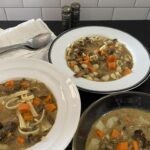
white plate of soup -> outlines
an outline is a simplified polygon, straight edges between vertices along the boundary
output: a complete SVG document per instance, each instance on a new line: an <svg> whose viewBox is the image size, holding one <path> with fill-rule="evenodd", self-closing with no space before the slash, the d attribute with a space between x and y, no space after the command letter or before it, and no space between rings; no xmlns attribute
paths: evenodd
<svg viewBox="0 0 150 150"><path fill-rule="evenodd" d="M49 60L62 72L66 74L71 77L79 88L93 92L100 93L110 93L119 91L123 91L135 88L144 82L149 76L150 62L149 54L143 45L137 39L125 32L115 29L106 27L94 26L90 26L86 27L82 27L67 31L57 37L53 43L50 48L49 55Z"/></svg>
<svg viewBox="0 0 150 150"><path fill-rule="evenodd" d="M80 99L78 91L71 79L57 71L52 64L40 60L30 59L8 59L10 60L0 61L0 70L1 74L0 79L0 149L6 150L15 149L21 150L25 149L34 150L39 150L43 149L46 150L50 149L52 150L65 149L71 140L76 130L79 121L80 115Z"/></svg>

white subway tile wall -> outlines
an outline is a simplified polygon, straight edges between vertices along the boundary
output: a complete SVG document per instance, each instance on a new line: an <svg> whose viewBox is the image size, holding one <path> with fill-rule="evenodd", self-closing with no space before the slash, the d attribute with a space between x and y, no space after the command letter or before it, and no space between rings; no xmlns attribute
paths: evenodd
<svg viewBox="0 0 150 150"><path fill-rule="evenodd" d="M33 18L41 18L44 20L61 20L61 7L65 5L69 5L73 2L79 2L81 5L81 20L150 20L150 0L0 0L0 20L27 20Z"/></svg>
<svg viewBox="0 0 150 150"><path fill-rule="evenodd" d="M69 5L73 2L79 2L82 8L83 7L89 7L87 8L93 7L97 7L98 5L98 0L61 0L61 6L65 5Z"/></svg>
<svg viewBox="0 0 150 150"><path fill-rule="evenodd" d="M114 11L113 15L112 20L142 20L147 18L147 16L149 9L147 8L115 8Z"/></svg>
<svg viewBox="0 0 150 150"><path fill-rule="evenodd" d="M41 8L5 8L6 13L7 15L7 19L10 20L26 20L34 18L37 19L35 18L40 18L42 17L41 12Z"/></svg>
<svg viewBox="0 0 150 150"><path fill-rule="evenodd" d="M23 3L22 0L0 0L0 7L23 7Z"/></svg>
<svg viewBox="0 0 150 150"><path fill-rule="evenodd" d="M62 1L58 0L23 0L23 3L24 7L58 7L62 6L60 5L61 3L60 2Z"/></svg>
<svg viewBox="0 0 150 150"><path fill-rule="evenodd" d="M133 7L135 2L135 0L99 0L98 6L101 7Z"/></svg>
<svg viewBox="0 0 150 150"><path fill-rule="evenodd" d="M150 7L150 0L136 0L135 7Z"/></svg>
<svg viewBox="0 0 150 150"><path fill-rule="evenodd" d="M112 18L112 16L113 8L81 8L81 20L111 20Z"/></svg>
<svg viewBox="0 0 150 150"><path fill-rule="evenodd" d="M43 21L44 20L61 20L61 8L42 8Z"/></svg>

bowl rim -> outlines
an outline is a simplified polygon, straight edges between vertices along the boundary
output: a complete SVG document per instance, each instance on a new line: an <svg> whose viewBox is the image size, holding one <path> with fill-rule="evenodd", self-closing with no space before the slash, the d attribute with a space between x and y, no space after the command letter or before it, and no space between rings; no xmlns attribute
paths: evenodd
<svg viewBox="0 0 150 150"><path fill-rule="evenodd" d="M46 136L46 140L45 139L44 141L45 137L39 142L36 143L27 149L31 150L38 149L42 148L43 145L47 144L45 148L45 149L50 148L54 150L55 150L60 146L62 148L66 148L70 142L74 135L80 118L81 110L81 102L79 92L77 88L70 78L66 75L64 74L60 74L59 70L56 69L54 65L49 63L42 60L30 58L9 58L11 59L4 60L0 60L0 70L2 74L3 75L7 75L0 78L0 82L2 82L8 79L21 79L22 77L22 73L24 78L34 79L45 84L50 90L54 96L56 100L57 106L59 107L61 106L61 110L65 109L67 109L63 111L57 111L56 118L54 124L51 129L47 134ZM60 119L61 117L68 120L64 121L63 120L62 128L60 128L64 130L61 135L58 131L56 134L52 133L51 136L47 135L51 132L51 130L56 131L60 125L59 126L58 121L60 124L61 120ZM56 86L51 85L47 85L50 83L55 83L55 79L53 82L53 77L57 78L58 75L61 76L61 80L60 78L56 81L58 81L58 85L57 86L61 85L62 91L59 87L56 91ZM51 138L54 137L54 139L48 146L49 140L47 140L48 139L53 139ZM37 76L30 76L38 72L41 74ZM58 142L60 143L56 146L57 148L55 148L54 144L56 143ZM73 119L72 115L76 112L76 115ZM74 125L72 125L72 120L75 120ZM61 112L65 112L64 113L63 117L61 114ZM48 78L49 82L45 83ZM64 105L62 107L61 104L65 104L65 108ZM71 126L73 128L66 129ZM64 140L62 140L63 135L64 136ZM65 90L62 88L67 87ZM59 115L59 122L58 119L58 114ZM64 135L68 136L69 137L65 137ZM39 81L37 77L41 78L39 79ZM33 72L36 70L37 72ZM57 98L61 97L61 99ZM25 74L23 73L28 72ZM50 76L48 75L53 74ZM69 92L69 94L66 93ZM56 126L57 125L57 127L53 127ZM33 65L28 65L31 64ZM59 96L56 95L58 94ZM56 123L57 120L57 124Z"/></svg>
<svg viewBox="0 0 150 150"><path fill-rule="evenodd" d="M86 115L90 110L90 109L96 105L101 101L103 101L108 98L111 97L124 94L138 94L148 96L150 97L150 94L148 93L136 91L127 91L123 92L113 93L102 97L93 102L92 104L88 106L82 114L80 118L80 122L78 123L78 127L75 134L73 138L72 146L72 150L76 150L74 148L76 145L75 140L76 142L77 135L79 128L80 125Z"/></svg>

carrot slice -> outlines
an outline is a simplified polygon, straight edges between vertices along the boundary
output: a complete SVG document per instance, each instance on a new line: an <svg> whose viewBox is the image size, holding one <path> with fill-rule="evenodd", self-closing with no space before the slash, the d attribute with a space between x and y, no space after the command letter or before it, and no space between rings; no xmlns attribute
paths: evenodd
<svg viewBox="0 0 150 150"><path fill-rule="evenodd" d="M102 50L98 53L103 56L107 56L108 55L106 51L107 50Z"/></svg>
<svg viewBox="0 0 150 150"><path fill-rule="evenodd" d="M52 112L56 110L57 108L57 106L55 104L51 103L52 104L49 103L47 104L45 104L45 109Z"/></svg>
<svg viewBox="0 0 150 150"><path fill-rule="evenodd" d="M123 75L127 75L131 73L131 69L127 67L125 67L125 69L123 71Z"/></svg>
<svg viewBox="0 0 150 150"><path fill-rule="evenodd" d="M41 101L41 99L37 97L35 98L34 98L32 103L35 107L36 106L40 105Z"/></svg>
<svg viewBox="0 0 150 150"><path fill-rule="evenodd" d="M89 55L86 55L83 59L86 61L90 61L90 59Z"/></svg>
<svg viewBox="0 0 150 150"><path fill-rule="evenodd" d="M23 117L25 121L29 121L33 120L33 117L31 113L29 112L25 113L23 113Z"/></svg>
<svg viewBox="0 0 150 150"><path fill-rule="evenodd" d="M16 139L19 144L24 144L25 142L25 138L22 136L18 136L17 139Z"/></svg>
<svg viewBox="0 0 150 150"><path fill-rule="evenodd" d="M52 95L48 95L47 97L46 95L45 101L46 103L51 102L52 98Z"/></svg>
<svg viewBox="0 0 150 150"><path fill-rule="evenodd" d="M116 150L128 150L128 142L125 141L125 142L118 143L116 147Z"/></svg>
<svg viewBox="0 0 150 150"><path fill-rule="evenodd" d="M121 134L118 130L114 129L113 129L111 134L111 138L116 138L120 137Z"/></svg>
<svg viewBox="0 0 150 150"><path fill-rule="evenodd" d="M107 59L107 62L116 62L116 56L114 55L109 55Z"/></svg>
<svg viewBox="0 0 150 150"><path fill-rule="evenodd" d="M139 150L139 145L137 141L135 139L133 142L132 140L133 150Z"/></svg>
<svg viewBox="0 0 150 150"><path fill-rule="evenodd" d="M87 64L90 62L90 58L89 55L86 55L83 59L84 61L83 62Z"/></svg>
<svg viewBox="0 0 150 150"><path fill-rule="evenodd" d="M30 111L30 107L29 104L25 103L20 103L18 107L18 110L21 112L26 112Z"/></svg>
<svg viewBox="0 0 150 150"><path fill-rule="evenodd" d="M10 80L5 83L5 87L9 88L13 88L15 84L16 83L12 80Z"/></svg>
<svg viewBox="0 0 150 150"><path fill-rule="evenodd" d="M115 70L117 66L116 62L109 62L108 65L108 69L111 70Z"/></svg>
<svg viewBox="0 0 150 150"><path fill-rule="evenodd" d="M95 72L97 70L92 66L88 66L89 71L91 72Z"/></svg>
<svg viewBox="0 0 150 150"><path fill-rule="evenodd" d="M96 132L95 130L97 136L101 139L104 137L104 133L101 131L97 129L96 128Z"/></svg>

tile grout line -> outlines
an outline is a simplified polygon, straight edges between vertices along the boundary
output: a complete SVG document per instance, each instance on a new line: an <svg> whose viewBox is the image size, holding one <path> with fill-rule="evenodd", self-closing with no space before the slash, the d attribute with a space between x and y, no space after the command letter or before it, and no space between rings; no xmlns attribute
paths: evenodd
<svg viewBox="0 0 150 150"><path fill-rule="evenodd" d="M99 6L98 5L100 0L98 0L97 3L97 8L99 8Z"/></svg>
<svg viewBox="0 0 150 150"><path fill-rule="evenodd" d="M42 8L42 6L40 10L41 12L41 18L43 21L43 17Z"/></svg>
<svg viewBox="0 0 150 150"><path fill-rule="evenodd" d="M62 0L60 0L60 9L62 6Z"/></svg>
<svg viewBox="0 0 150 150"><path fill-rule="evenodd" d="M5 8L4 9L3 7L6 18L7 21L8 19L7 14Z"/></svg>
<svg viewBox="0 0 150 150"><path fill-rule="evenodd" d="M21 0L22 4L23 9L24 8L24 4L23 0Z"/></svg>
<svg viewBox="0 0 150 150"><path fill-rule="evenodd" d="M113 19L113 17L115 8L113 8L111 19L112 21Z"/></svg>
<svg viewBox="0 0 150 150"><path fill-rule="evenodd" d="M136 1L136 0L134 2L133 8L137 8L135 7Z"/></svg>
<svg viewBox="0 0 150 150"><path fill-rule="evenodd" d="M148 20L148 18L150 11L150 7L146 16L145 20Z"/></svg>

